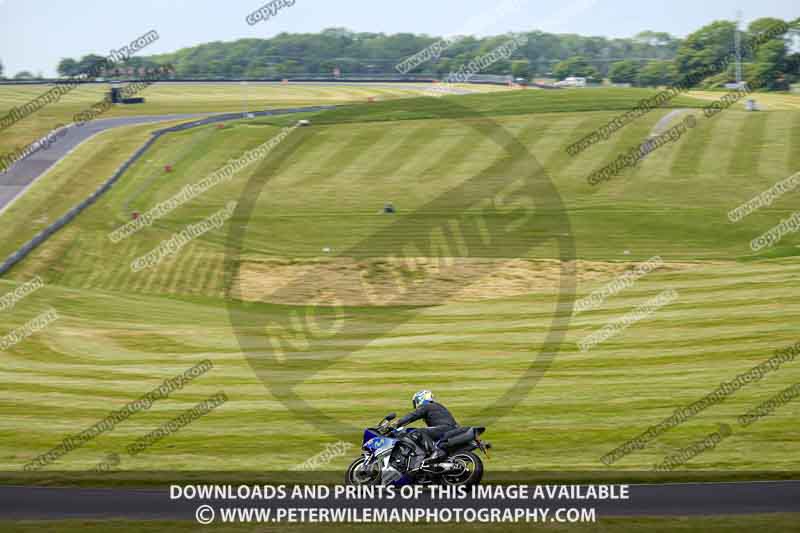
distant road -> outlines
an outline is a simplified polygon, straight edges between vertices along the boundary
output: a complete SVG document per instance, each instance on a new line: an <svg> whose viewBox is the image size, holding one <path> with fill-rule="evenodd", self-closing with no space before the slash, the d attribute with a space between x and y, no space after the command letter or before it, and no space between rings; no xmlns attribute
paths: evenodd
<svg viewBox="0 0 800 533"><path fill-rule="evenodd" d="M118 127L204 117L219 113L203 113L201 114L178 114L151 116L108 118L91 121L80 127L72 125L55 129L51 133L56 139L48 149L42 149L11 166L5 173L0 173L0 214L32 184L75 148L98 133ZM311 86L376 87L397 89L430 90L433 86L429 84L417 83L400 84L396 83L371 83L291 82L290 85ZM443 86L436 86L438 91L451 94L468 94L473 92L468 89ZM195 82L158 82L164 85L190 85ZM259 85L281 85L281 82L247 82ZM239 82L220 82L204 82L222 84Z"/></svg>
<svg viewBox="0 0 800 533"><path fill-rule="evenodd" d="M287 86L285 87L300 86L331 87L346 87L369 88L374 87L392 89L407 89L423 91L427 91L434 87L441 87L446 92L454 94L469 94L477 92L463 87L453 87L446 84L434 85L430 83L414 82L392 82L394 83L376 81L362 82L350 82L346 81L340 82L314 81L291 81L286 84L276 81L248 81L247 85ZM231 84L239 86L242 82L236 82L222 80L218 81L206 81L200 82L184 81L160 81L153 85L196 85L201 82L203 85L213 85L217 84L222 85Z"/></svg>
<svg viewBox="0 0 800 533"><path fill-rule="evenodd" d="M0 213L34 182L51 168L60 160L82 143L97 134L110 129L125 126L203 117L210 114L177 114L171 115L111 118L91 121L80 127L73 125L57 129L57 133L52 133L56 139L47 149L41 149L13 165L4 173L0 173Z"/></svg>

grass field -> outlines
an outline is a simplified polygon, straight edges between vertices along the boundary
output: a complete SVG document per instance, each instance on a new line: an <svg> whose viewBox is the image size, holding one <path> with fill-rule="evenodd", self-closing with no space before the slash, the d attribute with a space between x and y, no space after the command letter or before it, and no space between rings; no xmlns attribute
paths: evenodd
<svg viewBox="0 0 800 533"><path fill-rule="evenodd" d="M751 98L755 100L760 108L764 110L775 111L781 111L785 110L794 111L800 110L800 101L797 94L787 93L762 93L758 92L750 95ZM692 91L687 94L694 98L709 100L719 99L721 93L718 91ZM736 107L743 108L744 100L740 103L736 103Z"/></svg>
<svg viewBox="0 0 800 533"><path fill-rule="evenodd" d="M365 102L370 98L381 100L420 95L424 91L421 84L371 84L327 86L303 84L264 84L252 83L244 87L237 84L221 84L205 83L199 84L155 83L136 95L145 97L146 103L139 105L117 105L99 118L108 118L118 116L224 112L241 112L246 104L249 110L260 110L308 105ZM4 131L0 139L0 153L5 153L14 148L24 146L40 138L56 127L73 122L73 115L86 110L106 97L110 84L87 84L79 86L55 102L44 107ZM0 116L4 116L11 108L22 106L47 92L52 86L38 85L0 85ZM456 85L456 89L475 91L509 90L501 87L467 85Z"/></svg>
<svg viewBox="0 0 800 533"><path fill-rule="evenodd" d="M600 456L769 357L774 350L797 342L798 234L788 235L770 251L754 255L748 243L794 211L795 192L733 225L726 212L800 169L800 113L787 111L752 114L732 109L713 119L704 119L680 140L651 154L636 168L594 188L586 183L586 175L644 139L667 110L651 113L573 159L563 149L643 97L639 91L595 92L593 104L580 91L511 93L388 102L342 109L319 117L311 128L296 129L268 157L117 245L107 238L111 231L223 165L229 159L277 135L285 119L259 120L166 136L107 195L0 281L0 295L38 274L48 285L0 316L0 331L10 331L51 306L62 316L55 324L3 353L0 376L0 469L17 470L28 460L203 359L210 358L216 367L186 388L63 458L51 469L88 470L110 452L121 453L123 470L262 470L291 468L340 438L357 445L359 436L344 428L370 425L389 411L404 411L414 390L431 387L462 423L481 424L485 411L515 383L548 341L554 315L564 343L547 374L485 436L496 445L489 470L601 470ZM797 470L797 401L745 429L737 426L736 417L800 379L796 361L703 412L613 466L614 470L643 470L728 422L734 435L683 467L689 471ZM527 161L511 158L468 110L483 110L533 154L561 196L535 198L535 214L473 255L434 244L427 257L461 256L452 266L409 268L396 264L405 243L427 240L432 230L460 220L469 244L482 239L480 201L505 189L505 202L484 220L490 230L504 227L524 203L506 186L531 174ZM0 218L0 250L5 255L70 202L59 199L107 175L119 150L129 149L147 130L142 126L131 135L102 137L83 147ZM564 205L576 254L577 296L585 296L637 262L659 254L667 265L595 309L567 321L567 311L556 304L565 272L556 261L559 205ZM300 303L330 301L332 293L343 307L318 313L324 326L341 319L341 330L306 347L296 338L281 363L269 357L274 323L283 324ZM252 201L252 217L237 216L149 270L133 273L129 264L175 232L220 210L229 200ZM123 455L124 446L221 389L231 401L135 458ZM678 292L678 300L585 354L577 342L668 288ZM279 385L289 382L309 405L342 422L342 431L327 434L286 410ZM391 294L396 272L422 288L383 302L363 297L364 280L380 295ZM225 248L230 227L242 235L241 257L225 266ZM379 214L386 201L398 206L396 215ZM350 456L337 459L326 468L343 469ZM703 105L685 98L680 107ZM446 104L452 98L467 112ZM168 161L176 171L162 173Z"/></svg>

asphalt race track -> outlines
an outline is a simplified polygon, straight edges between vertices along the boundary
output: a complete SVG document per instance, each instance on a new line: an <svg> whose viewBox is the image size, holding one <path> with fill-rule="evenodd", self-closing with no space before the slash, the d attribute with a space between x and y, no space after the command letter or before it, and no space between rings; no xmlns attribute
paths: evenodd
<svg viewBox="0 0 800 533"><path fill-rule="evenodd" d="M756 482L704 483L637 484L629 486L630 499L597 501L551 500L532 500L521 504L511 500L417 501L415 506L425 508L447 506L452 507L549 508L554 509L562 507L596 508L597 518L616 516L686 516L800 512L800 481L762 481ZM397 501L377 502L373 499L343 501L285 501L280 503L268 500L171 500L168 489L135 490L131 489L47 488L10 486L0 488L0 520L14 520L99 518L194 520L198 507L208 504L217 510L221 507L263 508L292 507L327 507L332 508L397 507Z"/></svg>
<svg viewBox="0 0 800 533"><path fill-rule="evenodd" d="M53 140L46 149L40 149L14 164L5 172L0 173L0 213L34 182L79 145L95 135L107 130L118 127L185 119L199 118L219 113L206 113L204 114L181 114L112 118L93 120L81 126L71 125L56 128L47 135ZM292 85L307 86L335 86L354 87L365 86L354 83L306 82L293 82ZM444 87L437 89L449 94L470 94L471 90L452 87ZM403 87L421 90L430 89L431 85L403 85ZM378 87L395 88L397 84L376 84L368 84L368 87ZM280 85L280 82L248 82L255 85ZM183 82L161 82L166 85L183 84Z"/></svg>
<svg viewBox="0 0 800 533"><path fill-rule="evenodd" d="M204 114L185 114L177 115L126 117L102 119L91 121L82 126L70 125L55 129L49 134L53 140L48 148L39 150L12 165L6 172L0 174L0 212L4 209L18 196L22 193L36 180L79 145L95 135L109 129L126 126L208 116Z"/></svg>

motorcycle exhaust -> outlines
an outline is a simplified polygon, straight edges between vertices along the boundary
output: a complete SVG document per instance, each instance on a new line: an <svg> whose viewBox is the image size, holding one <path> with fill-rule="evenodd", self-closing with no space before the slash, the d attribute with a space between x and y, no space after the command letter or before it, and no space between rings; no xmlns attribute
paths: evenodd
<svg viewBox="0 0 800 533"><path fill-rule="evenodd" d="M455 468L457 464L450 462L441 462L422 468L427 472L435 474L439 474L447 472Z"/></svg>

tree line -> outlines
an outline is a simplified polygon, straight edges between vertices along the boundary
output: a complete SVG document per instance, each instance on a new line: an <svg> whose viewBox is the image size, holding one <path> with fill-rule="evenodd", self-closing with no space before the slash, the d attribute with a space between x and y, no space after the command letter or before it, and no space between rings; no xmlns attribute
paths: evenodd
<svg viewBox="0 0 800 533"><path fill-rule="evenodd" d="M397 64L442 40L438 37L405 33L393 34L354 32L344 28L330 28L318 33L281 34L268 39L242 39L231 42L214 42L182 49L173 53L129 58L124 66L102 73L107 78L139 76L165 64L173 64L172 78L280 78L293 76L370 75L398 75ZM692 77L693 72L706 72L723 58L733 56L737 29L736 22L716 20L681 39L664 32L644 31L631 38L612 38L534 31L523 34L528 40L508 58L489 65L481 74L510 75L524 79L578 76L597 83L607 78L613 83L646 86L670 85ZM743 72L744 80L759 78L761 87L773 90L787 90L790 84L800 80L800 53L792 51L789 30L799 28L798 18L790 23L776 18L762 18L754 21L741 31ZM481 38L466 36L453 40L433 58L411 70L408 74L441 78L506 43L509 34ZM78 59L64 58L58 65L58 75L66 77L79 75L103 57L91 54ZM735 80L735 61L728 61L722 70L701 79L696 85L713 88ZM759 46L747 46L768 32L770 38L759 40Z"/></svg>

